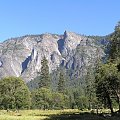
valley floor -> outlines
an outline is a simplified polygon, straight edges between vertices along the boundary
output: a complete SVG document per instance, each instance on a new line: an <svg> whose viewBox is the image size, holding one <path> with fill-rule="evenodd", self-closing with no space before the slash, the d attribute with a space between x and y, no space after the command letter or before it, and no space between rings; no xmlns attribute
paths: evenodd
<svg viewBox="0 0 120 120"><path fill-rule="evenodd" d="M75 109L68 109L64 110L28 110L12 111L8 111L8 112L5 110L1 110L0 113L0 120L119 120L120 118L120 116L118 116L110 117L110 114L108 113L103 116L104 115L97 115L94 113L89 112L91 111L82 111Z"/></svg>

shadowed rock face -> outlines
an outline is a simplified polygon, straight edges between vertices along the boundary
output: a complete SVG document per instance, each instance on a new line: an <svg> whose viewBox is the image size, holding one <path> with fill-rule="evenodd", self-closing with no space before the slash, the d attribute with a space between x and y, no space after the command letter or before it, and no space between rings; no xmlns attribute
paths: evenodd
<svg viewBox="0 0 120 120"><path fill-rule="evenodd" d="M100 46L96 45L94 40L92 39L88 39L87 37L71 32L69 32L65 31L63 35L50 34L48 33L40 35L30 35L17 38L10 39L0 44L0 78L7 76L19 76L21 77L27 82L31 80L36 77L37 73L40 72L41 65L41 61L44 56L47 58L50 72L51 72L61 65L62 65L69 69L74 69L81 68L81 66L86 65L93 64L98 54L100 57L104 57L104 53Z"/></svg>

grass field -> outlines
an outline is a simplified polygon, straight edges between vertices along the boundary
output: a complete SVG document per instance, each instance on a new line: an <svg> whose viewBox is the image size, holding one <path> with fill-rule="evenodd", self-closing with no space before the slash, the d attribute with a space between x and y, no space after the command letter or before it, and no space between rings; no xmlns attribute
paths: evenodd
<svg viewBox="0 0 120 120"><path fill-rule="evenodd" d="M80 111L78 110L22 110L15 112L17 111L11 111L7 112L6 110L1 110L0 113L0 120L44 120L50 118L51 115L56 115L65 114L63 113L67 114L72 113L70 114L74 113L78 113Z"/></svg>
<svg viewBox="0 0 120 120"><path fill-rule="evenodd" d="M24 110L16 111L12 111L6 112L8 111L2 110L0 112L0 120L120 120L120 116L116 117L112 117L108 116L107 117L99 116L93 113L91 113L88 111L81 111L76 109L72 110L70 109L66 109L68 110Z"/></svg>

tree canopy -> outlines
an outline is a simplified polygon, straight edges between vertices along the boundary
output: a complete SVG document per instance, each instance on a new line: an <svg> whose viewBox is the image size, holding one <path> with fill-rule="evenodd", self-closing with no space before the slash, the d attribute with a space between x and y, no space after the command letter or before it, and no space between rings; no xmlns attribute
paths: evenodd
<svg viewBox="0 0 120 120"><path fill-rule="evenodd" d="M30 98L30 94L29 90L24 82L21 78L15 77L5 77L7 78L2 78L4 79L0 80L0 107L6 109L21 109L28 108L26 109L30 108L31 101Z"/></svg>

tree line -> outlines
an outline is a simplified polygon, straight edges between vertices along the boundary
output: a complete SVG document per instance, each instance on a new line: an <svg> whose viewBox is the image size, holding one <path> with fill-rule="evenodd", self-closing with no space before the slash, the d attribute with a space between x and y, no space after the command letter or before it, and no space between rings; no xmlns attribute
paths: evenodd
<svg viewBox="0 0 120 120"><path fill-rule="evenodd" d="M66 86L66 78L64 73L61 69L58 74L59 74L57 86L56 90L53 90L51 87L51 79L49 71L48 62L46 58L44 57L41 62L41 71L37 77L36 78L38 82L38 87L30 91L29 89L22 79L18 77L7 77L0 80L0 109L65 109L69 108L74 109L74 108L83 109L87 108L86 109L91 107L95 101L94 101L93 97L95 97L94 93L92 93L93 91L92 83L90 83L90 78L92 82L92 74L88 72L88 74L86 77L86 79L88 79L87 77L90 77L86 87L86 96L84 96L82 92L81 93L79 89L75 89L77 90L71 92L71 89L67 87Z"/></svg>

